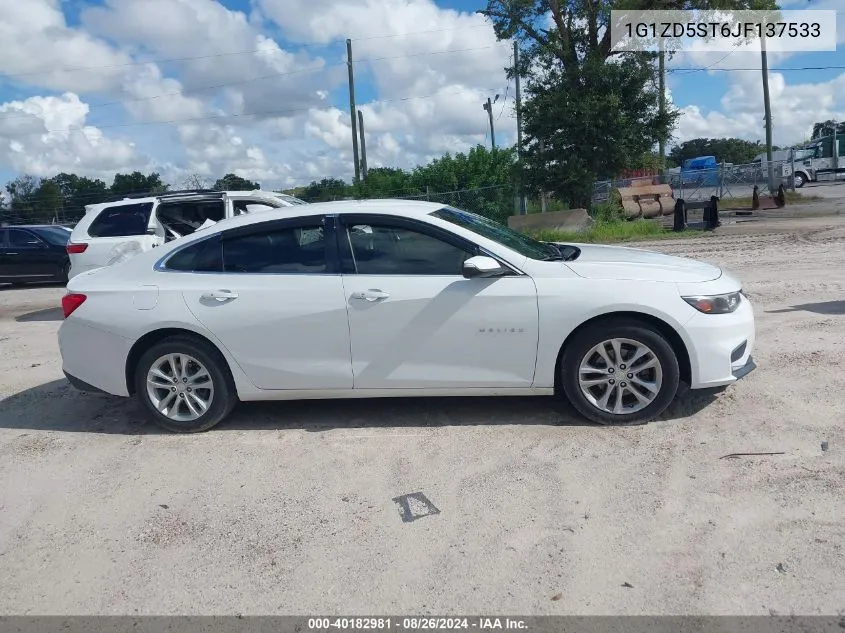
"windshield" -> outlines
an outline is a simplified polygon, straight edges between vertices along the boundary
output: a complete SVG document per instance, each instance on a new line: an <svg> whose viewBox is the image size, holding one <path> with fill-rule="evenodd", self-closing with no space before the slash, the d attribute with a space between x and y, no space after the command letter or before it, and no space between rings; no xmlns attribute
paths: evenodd
<svg viewBox="0 0 845 633"><path fill-rule="evenodd" d="M38 227L37 229L33 229L37 234L51 244L57 246L64 246L68 243L71 233L69 229L57 226L55 227Z"/></svg>
<svg viewBox="0 0 845 633"><path fill-rule="evenodd" d="M509 248L528 258L542 260L559 257L559 251L551 244L545 244L496 222L482 216L450 207L445 207L432 213L430 215L450 222Z"/></svg>

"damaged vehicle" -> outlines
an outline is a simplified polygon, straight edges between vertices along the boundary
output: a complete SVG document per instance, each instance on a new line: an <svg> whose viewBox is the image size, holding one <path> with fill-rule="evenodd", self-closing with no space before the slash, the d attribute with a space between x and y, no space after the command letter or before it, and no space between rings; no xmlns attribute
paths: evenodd
<svg viewBox="0 0 845 633"><path fill-rule="evenodd" d="M83 272L112 265L215 224L221 220L239 215L307 204L292 196L276 192L256 190L239 192L207 191L182 191L140 196L129 195L106 202L87 206L85 215L74 228L66 248L70 261L69 279Z"/></svg>

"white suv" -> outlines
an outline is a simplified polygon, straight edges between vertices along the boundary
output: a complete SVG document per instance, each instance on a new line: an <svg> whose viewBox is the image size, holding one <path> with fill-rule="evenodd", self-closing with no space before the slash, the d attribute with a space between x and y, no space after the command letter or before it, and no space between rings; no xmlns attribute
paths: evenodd
<svg viewBox="0 0 845 633"><path fill-rule="evenodd" d="M258 190L238 192L204 192L190 191L168 192L155 196L128 196L108 202L86 206L86 213L73 230L67 248L71 265L69 278L89 270L111 265L124 260L136 254L190 234L199 229L224 219L245 213L263 211L307 203L294 197L278 193Z"/></svg>

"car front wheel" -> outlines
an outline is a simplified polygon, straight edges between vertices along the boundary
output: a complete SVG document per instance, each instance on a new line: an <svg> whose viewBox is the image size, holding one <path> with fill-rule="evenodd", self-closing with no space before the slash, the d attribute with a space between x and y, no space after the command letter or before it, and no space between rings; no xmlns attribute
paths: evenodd
<svg viewBox="0 0 845 633"><path fill-rule="evenodd" d="M575 409L590 420L602 424L641 424L659 416L676 396L679 380L679 367L677 357L670 344L660 332L647 325L623 320L612 320L594 324L577 334L575 340L567 345L561 363L561 381L565 394Z"/></svg>
<svg viewBox="0 0 845 633"><path fill-rule="evenodd" d="M176 336L156 343L142 355L136 368L135 379L136 395L155 422L167 430L186 433L205 431L216 425L230 413L236 402L236 391L224 359L217 350L203 341L190 337Z"/></svg>

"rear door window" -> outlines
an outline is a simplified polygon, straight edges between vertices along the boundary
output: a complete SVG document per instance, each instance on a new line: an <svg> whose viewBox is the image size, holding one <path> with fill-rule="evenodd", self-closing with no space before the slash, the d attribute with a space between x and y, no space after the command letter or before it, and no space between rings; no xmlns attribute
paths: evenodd
<svg viewBox="0 0 845 633"><path fill-rule="evenodd" d="M152 208L152 202L122 205L104 208L92 222L88 229L88 236L93 237L120 237L145 235L147 231Z"/></svg>
<svg viewBox="0 0 845 633"><path fill-rule="evenodd" d="M179 250L166 261L165 268L169 270L183 272L222 272L222 250L219 236L207 239L201 240Z"/></svg>
<svg viewBox="0 0 845 633"><path fill-rule="evenodd" d="M7 236L9 247L16 249L30 249L41 248L43 244L42 240L29 231L26 230L10 228Z"/></svg>
<svg viewBox="0 0 845 633"><path fill-rule="evenodd" d="M322 274L327 272L326 242L323 225L317 223L259 233L254 233L225 239L223 243L223 258L225 271L241 273L310 274Z"/></svg>

